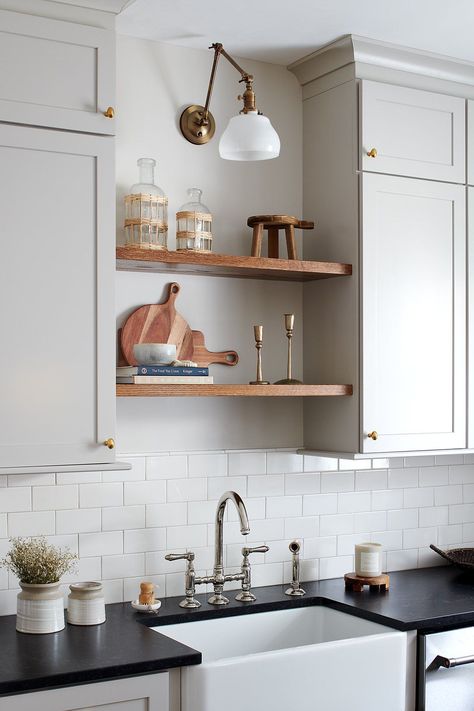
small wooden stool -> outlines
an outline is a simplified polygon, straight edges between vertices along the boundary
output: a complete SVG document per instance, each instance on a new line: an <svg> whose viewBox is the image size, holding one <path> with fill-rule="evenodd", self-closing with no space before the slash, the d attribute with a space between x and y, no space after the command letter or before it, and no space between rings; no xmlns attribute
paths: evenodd
<svg viewBox="0 0 474 711"><path fill-rule="evenodd" d="M268 231L268 258L279 258L279 230L284 228L285 232L288 255L288 259L293 260L298 259L297 255L294 232L294 228L303 229L314 229L314 222L298 220L296 217L285 215L261 215L248 217L247 225L253 228L253 235L251 256L256 257L261 257L261 253L263 233L264 229Z"/></svg>
<svg viewBox="0 0 474 711"><path fill-rule="evenodd" d="M389 576L386 574L382 574L378 576L368 577L357 576L355 572L352 572L344 575L345 586L346 590L351 590L355 592L362 592L364 586L368 584L370 592L375 591L385 592L389 590Z"/></svg>

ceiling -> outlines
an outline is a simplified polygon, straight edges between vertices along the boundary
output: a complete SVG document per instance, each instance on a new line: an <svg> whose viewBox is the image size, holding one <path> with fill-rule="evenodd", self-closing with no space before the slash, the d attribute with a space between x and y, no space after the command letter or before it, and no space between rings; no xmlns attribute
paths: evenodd
<svg viewBox="0 0 474 711"><path fill-rule="evenodd" d="M134 0L117 18L118 33L166 42L191 48L205 49L213 42L222 42L229 53L240 57L287 65L345 34L354 34L459 58L474 61L473 29L474 25L474 1L469 0L293 0L292 4L284 0L205 0Z"/></svg>

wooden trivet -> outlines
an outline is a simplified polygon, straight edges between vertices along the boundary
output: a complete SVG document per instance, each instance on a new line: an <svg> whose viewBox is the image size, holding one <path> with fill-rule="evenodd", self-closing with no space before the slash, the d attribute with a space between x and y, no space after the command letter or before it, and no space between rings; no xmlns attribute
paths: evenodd
<svg viewBox="0 0 474 711"><path fill-rule="evenodd" d="M385 592L389 590L389 575L385 574L382 574L378 576L368 577L357 576L355 572L352 572L344 575L345 586L346 590L351 590L355 592L362 592L364 586L369 586L370 591L377 590L380 592Z"/></svg>

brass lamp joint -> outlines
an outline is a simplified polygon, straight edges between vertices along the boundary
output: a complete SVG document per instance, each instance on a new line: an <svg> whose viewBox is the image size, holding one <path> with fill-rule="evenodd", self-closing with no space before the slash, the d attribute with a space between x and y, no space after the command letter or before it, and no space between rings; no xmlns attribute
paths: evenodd
<svg viewBox="0 0 474 711"><path fill-rule="evenodd" d="M255 93L253 90L253 75L246 75L239 81L245 82L246 86L245 92L241 95L238 96L238 100L243 100L244 106L240 113L256 112L256 100Z"/></svg>

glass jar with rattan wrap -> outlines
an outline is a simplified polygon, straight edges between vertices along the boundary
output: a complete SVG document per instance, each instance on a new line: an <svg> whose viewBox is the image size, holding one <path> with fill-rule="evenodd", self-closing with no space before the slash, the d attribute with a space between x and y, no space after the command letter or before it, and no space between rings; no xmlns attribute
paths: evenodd
<svg viewBox="0 0 474 711"><path fill-rule="evenodd" d="M125 196L125 226L126 246L150 249L167 250L168 221L167 208L168 200L162 189L154 184L154 171L156 160L149 158L142 158L137 161L139 169L139 182L133 185L129 194Z"/></svg>
<svg viewBox="0 0 474 711"><path fill-rule="evenodd" d="M187 192L190 200L181 207L176 215L177 232L176 236L177 246L177 251L199 252L203 253L212 251L212 216L209 210L201 201L202 191L198 188L189 188Z"/></svg>

